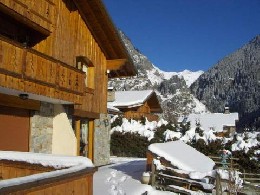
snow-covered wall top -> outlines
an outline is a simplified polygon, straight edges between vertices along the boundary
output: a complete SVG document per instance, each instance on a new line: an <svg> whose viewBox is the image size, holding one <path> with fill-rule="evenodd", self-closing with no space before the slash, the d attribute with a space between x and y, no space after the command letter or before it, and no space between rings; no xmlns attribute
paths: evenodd
<svg viewBox="0 0 260 195"><path fill-rule="evenodd" d="M49 167L53 167L57 169L66 168L79 165L81 164L86 166L87 167L94 167L94 166L91 160L85 157L76 156L72 156L56 155L39 153L23 152L5 151L1 151L0 154L0 160L4 160L17 161L26 162L32 164L41 164L42 166Z"/></svg>
<svg viewBox="0 0 260 195"><path fill-rule="evenodd" d="M167 160L171 162L172 165L177 167L182 170L186 171L205 172L210 172L213 168L215 164L213 160L201 153L192 147L179 140L178 141L174 141L163 143L159 143L151 144L148 148L148 150L157 155L161 157L163 157Z"/></svg>
<svg viewBox="0 0 260 195"><path fill-rule="evenodd" d="M75 172L83 170L89 167L94 167L94 166L91 160L85 157L78 157L68 156L56 155L36 153L24 152L1 151L0 154L0 160L4 160L17 161L24 162L32 164L40 164L45 167L50 166L48 167L53 167L56 169L62 169L53 171L30 175L29 176L14 178L12 179L0 180L0 189L7 187L26 183L31 182L33 182L49 178L53 178L59 176Z"/></svg>

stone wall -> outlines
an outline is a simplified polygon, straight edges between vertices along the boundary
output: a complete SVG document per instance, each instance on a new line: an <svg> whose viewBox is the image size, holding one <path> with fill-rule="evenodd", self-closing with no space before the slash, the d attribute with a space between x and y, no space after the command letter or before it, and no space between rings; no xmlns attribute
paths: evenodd
<svg viewBox="0 0 260 195"><path fill-rule="evenodd" d="M94 142L94 162L95 166L99 166L109 164L110 162L110 127L111 129L110 122L110 117L106 114L100 114L100 119L96 119L95 121Z"/></svg>
<svg viewBox="0 0 260 195"><path fill-rule="evenodd" d="M43 102L41 102L41 104L40 111L36 111L32 114L31 119L31 126L30 147L30 152L41 153L52 153L52 145L53 127L54 109L54 105L49 103Z"/></svg>

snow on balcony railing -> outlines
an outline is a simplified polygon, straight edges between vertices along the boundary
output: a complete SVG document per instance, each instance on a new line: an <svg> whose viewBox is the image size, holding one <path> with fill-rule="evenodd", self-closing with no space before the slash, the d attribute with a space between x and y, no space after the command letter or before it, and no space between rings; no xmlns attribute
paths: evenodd
<svg viewBox="0 0 260 195"><path fill-rule="evenodd" d="M10 177L6 179L2 176L3 177L0 181L0 192L8 188L13 186L17 186L25 184L33 184L41 182L43 184L50 181L54 181L63 179L67 178L71 176L87 174L93 174L96 170L91 160L85 157L79 157L56 155L46 154L23 152L0 151L0 163L5 161L12 162L18 162L33 166L38 165L44 167L54 168L52 171L46 172L29 175L21 177L11 178ZM21 187L22 190L25 190L24 187ZM0 177L2 173L2 167Z"/></svg>

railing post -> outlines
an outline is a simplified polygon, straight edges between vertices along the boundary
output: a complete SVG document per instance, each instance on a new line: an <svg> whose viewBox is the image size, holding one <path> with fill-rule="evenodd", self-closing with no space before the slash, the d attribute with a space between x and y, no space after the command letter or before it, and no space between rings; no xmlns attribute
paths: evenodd
<svg viewBox="0 0 260 195"><path fill-rule="evenodd" d="M217 172L216 179L216 195L222 195L222 189L221 182L221 178L219 174Z"/></svg>
<svg viewBox="0 0 260 195"><path fill-rule="evenodd" d="M21 69L22 73L21 71L22 75L22 78L24 78L26 73L26 66L27 58L26 60L27 56L27 48L25 48L23 49L22 62L22 71Z"/></svg>
<svg viewBox="0 0 260 195"><path fill-rule="evenodd" d="M152 176L151 181L151 186L155 186L155 180L156 174L155 176L156 172L155 174L156 170L156 168L154 163L152 159L152 163L151 167L152 171L151 178Z"/></svg>
<svg viewBox="0 0 260 195"><path fill-rule="evenodd" d="M75 124L75 131L77 142L77 156L81 155L80 154L80 131L81 131L80 127L81 123L80 125L81 122L80 119L76 119Z"/></svg>

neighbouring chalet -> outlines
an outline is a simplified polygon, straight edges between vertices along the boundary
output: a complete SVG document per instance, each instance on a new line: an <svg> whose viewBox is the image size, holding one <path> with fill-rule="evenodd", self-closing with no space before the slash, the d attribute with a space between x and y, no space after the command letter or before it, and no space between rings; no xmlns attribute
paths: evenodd
<svg viewBox="0 0 260 195"><path fill-rule="evenodd" d="M106 164L109 160L109 142L106 138L109 134L107 124L108 117L107 112L107 82L109 78L132 76L136 75L136 70L118 34L116 29L101 0L28 0L0 0L0 150L18 151L55 154L76 156L81 155L87 156L96 165Z"/></svg>
<svg viewBox="0 0 260 195"><path fill-rule="evenodd" d="M108 99L108 112L112 114L122 114L125 118L132 119L142 119L140 118L145 117L150 121L155 121L159 119L158 115L155 114L162 113L162 109L159 102L156 94L153 90L133 91L115 91L109 88Z"/></svg>
<svg viewBox="0 0 260 195"><path fill-rule="evenodd" d="M178 119L178 122L184 122L182 123L190 122L190 124L191 128L195 128L199 125L201 129L205 131L209 131L211 130L217 134L219 136L228 136L233 135L236 131L236 124L239 120L238 113L230 113L228 107L226 107L224 113L212 113L190 114L187 116L183 116Z"/></svg>

